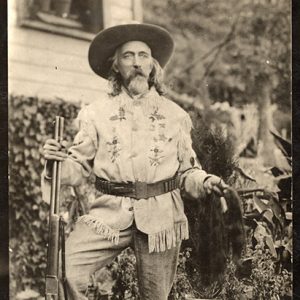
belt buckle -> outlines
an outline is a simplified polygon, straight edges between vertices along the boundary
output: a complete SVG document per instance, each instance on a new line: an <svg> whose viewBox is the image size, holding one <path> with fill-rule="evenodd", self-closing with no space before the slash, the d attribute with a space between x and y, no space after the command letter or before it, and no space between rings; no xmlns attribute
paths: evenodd
<svg viewBox="0 0 300 300"><path fill-rule="evenodd" d="M147 184L146 182L136 181L135 184L135 193L136 199L146 199L147 197Z"/></svg>

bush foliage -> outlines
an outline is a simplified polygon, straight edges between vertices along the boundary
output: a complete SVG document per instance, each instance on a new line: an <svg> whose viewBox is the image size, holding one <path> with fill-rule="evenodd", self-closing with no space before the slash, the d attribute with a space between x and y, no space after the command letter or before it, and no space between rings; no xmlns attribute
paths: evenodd
<svg viewBox="0 0 300 300"><path fill-rule="evenodd" d="M70 124L76 116L79 110L79 104L74 104L66 103L62 101L40 101L36 98L28 98L21 96L11 96L9 100L10 109L9 122L9 137L10 181L9 192L10 224L10 243L11 253L10 257L11 267L10 271L11 279L12 294L27 287L43 292L46 263L46 248L48 232L47 222L48 214L48 205L43 202L41 197L40 182L40 176L43 166L41 155L43 142L53 134L53 121L56 115L60 115L66 117L66 135L67 139L71 139L74 134L74 127Z"/></svg>

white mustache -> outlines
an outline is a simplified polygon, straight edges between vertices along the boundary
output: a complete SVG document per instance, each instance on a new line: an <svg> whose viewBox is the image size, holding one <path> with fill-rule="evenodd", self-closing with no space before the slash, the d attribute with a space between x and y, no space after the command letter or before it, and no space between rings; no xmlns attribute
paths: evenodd
<svg viewBox="0 0 300 300"><path fill-rule="evenodd" d="M140 69L134 69L130 74L129 78L133 78L139 76L137 75L142 76L146 78L146 74L144 74L144 72Z"/></svg>

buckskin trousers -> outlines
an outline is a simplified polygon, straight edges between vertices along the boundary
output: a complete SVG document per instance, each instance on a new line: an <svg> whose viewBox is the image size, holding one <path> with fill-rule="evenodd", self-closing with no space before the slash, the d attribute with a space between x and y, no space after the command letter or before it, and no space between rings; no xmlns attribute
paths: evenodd
<svg viewBox="0 0 300 300"><path fill-rule="evenodd" d="M163 252L155 252L149 253L148 246L148 236L136 229L135 224L125 230L120 232L119 243L116 245L95 232L92 228L83 223L77 223L75 229L70 235L66 242L66 253L65 257L66 261L67 292L68 300L88 300L84 295L90 280L90 276L103 267L108 264L127 247L132 247L135 251L138 282L140 295L140 300L167 300L169 294L172 286L176 271L180 246L179 242L177 246ZM64 295L61 283L60 286L60 300L64 300Z"/></svg>

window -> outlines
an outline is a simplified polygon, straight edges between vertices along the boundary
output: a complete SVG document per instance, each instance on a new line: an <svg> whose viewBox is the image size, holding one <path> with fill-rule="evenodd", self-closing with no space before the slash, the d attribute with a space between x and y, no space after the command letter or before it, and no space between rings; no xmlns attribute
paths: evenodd
<svg viewBox="0 0 300 300"><path fill-rule="evenodd" d="M116 0L28 0L17 1L18 19L19 25L58 34L61 34L86 40L93 40L94 34L107 27L118 24L126 23L134 20L142 22L142 0L124 0L120 1Z"/></svg>
<svg viewBox="0 0 300 300"><path fill-rule="evenodd" d="M20 25L66 35L84 39L91 40L95 33L99 32L100 30L104 28L103 19L103 0L34 0L32 1L27 1L23 4L17 4L22 6L18 7L19 17L19 23Z"/></svg>

